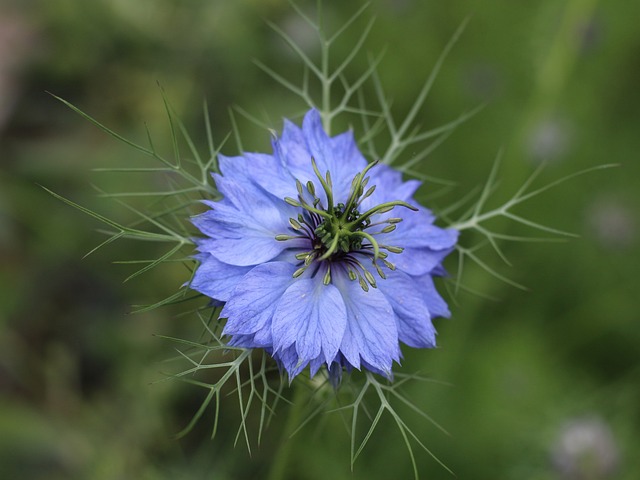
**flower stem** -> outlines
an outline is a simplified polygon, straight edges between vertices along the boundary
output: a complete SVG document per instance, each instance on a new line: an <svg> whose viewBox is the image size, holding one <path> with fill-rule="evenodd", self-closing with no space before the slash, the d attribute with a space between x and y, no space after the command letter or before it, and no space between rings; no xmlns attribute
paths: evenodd
<svg viewBox="0 0 640 480"><path fill-rule="evenodd" d="M287 468L290 464L290 460L294 445L291 436L294 431L301 424L301 416L304 411L306 392L303 386L298 381L294 394L291 408L282 435L281 442L270 468L267 480L283 480L287 477Z"/></svg>

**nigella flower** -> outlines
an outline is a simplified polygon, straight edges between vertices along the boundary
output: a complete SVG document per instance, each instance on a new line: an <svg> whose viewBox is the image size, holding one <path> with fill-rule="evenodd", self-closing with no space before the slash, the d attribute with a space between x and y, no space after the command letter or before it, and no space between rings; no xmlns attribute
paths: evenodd
<svg viewBox="0 0 640 480"><path fill-rule="evenodd" d="M435 347L434 317L450 315L446 304L435 290L432 277L444 273L441 261L453 249L459 232L433 226L433 213L417 204L412 197L420 182L413 180L403 182L400 173L385 165L367 162L359 151L350 131L330 138L323 129L318 111L308 111L300 128L286 120L281 138L273 140L273 154L248 153L232 158L219 156L220 174L213 175L223 200L205 202L211 209L192 220L205 237L196 240L199 264L190 287L224 305L220 317L227 320L222 334L230 336L229 345L267 350L292 379L309 364L311 377L324 365L334 381L339 378L343 369L364 368L390 377L393 362L401 360L400 342L415 348Z"/></svg>

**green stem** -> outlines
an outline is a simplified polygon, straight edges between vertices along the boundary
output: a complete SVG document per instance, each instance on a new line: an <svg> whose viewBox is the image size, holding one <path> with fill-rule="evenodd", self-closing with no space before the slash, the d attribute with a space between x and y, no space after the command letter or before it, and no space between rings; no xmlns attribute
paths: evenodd
<svg viewBox="0 0 640 480"><path fill-rule="evenodd" d="M295 390L291 408L283 432L280 447L276 450L276 454L268 474L267 480L283 480L287 477L287 468L290 464L294 443L291 437L292 434L301 423L301 416L305 409L306 389L298 382Z"/></svg>

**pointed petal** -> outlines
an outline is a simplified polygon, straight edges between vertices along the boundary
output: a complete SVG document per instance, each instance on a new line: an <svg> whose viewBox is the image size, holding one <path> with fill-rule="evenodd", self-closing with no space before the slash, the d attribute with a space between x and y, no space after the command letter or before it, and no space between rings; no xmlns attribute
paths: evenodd
<svg viewBox="0 0 640 480"><path fill-rule="evenodd" d="M388 272L386 279L378 281L378 287L392 306L398 325L398 334L400 341L414 348L434 348L436 342L435 338L436 332L431 322L431 316L423 295L414 279L404 272L398 270Z"/></svg>
<svg viewBox="0 0 640 480"><path fill-rule="evenodd" d="M310 163L311 156L307 146L307 142L301 128L289 121L285 120L282 134L274 148L275 155L283 165L292 170L299 169L304 169L309 172L309 175L314 175Z"/></svg>
<svg viewBox="0 0 640 480"><path fill-rule="evenodd" d="M279 199L283 199L288 196L295 198L296 194L295 180L289 171L276 156L259 153L244 153L242 156L232 157L219 156L219 160L220 170L224 177L235 178L243 178L255 183Z"/></svg>
<svg viewBox="0 0 640 480"><path fill-rule="evenodd" d="M321 280L323 276L319 275L313 279L307 278L299 279L286 290L277 306L273 319L272 330L273 342L275 351L280 351L294 344L299 357L305 364L322 354L326 362L330 362L337 354L346 325L346 313L345 306L339 291L332 285L324 285Z"/></svg>
<svg viewBox="0 0 640 480"><path fill-rule="evenodd" d="M318 111L313 109L306 114L303 121L302 130L310 153L316 161L322 176L328 171L331 173L336 203L345 201L348 197L351 183L355 175L367 166L367 162L359 151L351 133L347 132L331 139L324 130L321 117Z"/></svg>
<svg viewBox="0 0 640 480"><path fill-rule="evenodd" d="M295 345L291 345L291 346L278 352L274 352L272 356L280 366L286 370L288 374L290 383L296 375L302 372L308 363L308 361L302 361L297 353Z"/></svg>
<svg viewBox="0 0 640 480"><path fill-rule="evenodd" d="M434 268L438 267L447 255L451 252L453 248L435 251L428 248L405 248L402 253L390 255L387 260L395 264L397 268L411 275L420 275L431 272Z"/></svg>
<svg viewBox="0 0 640 480"><path fill-rule="evenodd" d="M195 258L201 262L196 270L190 285L191 288L213 299L225 302L228 300L233 290L243 277L252 267L242 267L231 265L221 262L212 255L205 253L200 253Z"/></svg>
<svg viewBox="0 0 640 480"><path fill-rule="evenodd" d="M257 266L248 272L237 285L220 314L221 318L228 318L222 335L239 335L255 334L260 331L263 337L271 333L271 325L276 305L286 290L295 280L292 275L297 268L293 265L282 262L272 262ZM262 338L261 343L268 339Z"/></svg>
<svg viewBox="0 0 640 480"><path fill-rule="evenodd" d="M249 334L247 335L235 335L229 340L227 344L232 347L236 347L249 349L258 348L264 348L265 346L260 344L255 341L255 335Z"/></svg>
<svg viewBox="0 0 640 480"><path fill-rule="evenodd" d="M321 365L326 365L327 363L323 355L320 355L314 359L312 359L309 365L310 367L310 377L313 378L321 367L323 366Z"/></svg>
<svg viewBox="0 0 640 480"><path fill-rule="evenodd" d="M395 201L404 201L419 208L423 211L429 214L429 216L420 220L431 224L435 218L428 210L418 204L413 200L412 196L421 184L421 182L417 180L402 181L402 173L384 164L380 164L371 169L369 173L370 179L369 186L375 185L376 188L372 195L363 201L361 211L365 211L377 205L388 202ZM378 219L383 219L391 217L403 217L408 216L414 213L401 207L398 207L391 212L381 215Z"/></svg>
<svg viewBox="0 0 640 480"><path fill-rule="evenodd" d="M455 245L459 232L452 229L443 229L432 224L433 218L433 214L420 206L419 211L415 212L402 207L396 207L389 215L402 218L403 220L393 232L381 236L381 243L399 246L404 248L408 247L421 248L429 248L433 250L439 250L449 248Z"/></svg>
<svg viewBox="0 0 640 480"><path fill-rule="evenodd" d="M346 272L339 272L337 268L333 276L333 280L342 295L347 311L347 325L340 349L346 361L355 368L360 368L361 360L386 373L391 371L393 361L399 360L398 331L392 308L385 296L379 289L370 288L368 292L364 292L357 281L350 281Z"/></svg>
<svg viewBox="0 0 640 480"><path fill-rule="evenodd" d="M298 245L295 240L283 242L275 239L276 235L289 232L289 218L297 215L297 211L283 201L278 200L257 188L245 188L237 183L231 188L232 181L227 181L226 185L231 197L213 204L211 210L192 218L192 223L204 234L211 238L201 242L202 248L226 263L242 266L255 265L270 260L287 248L292 248Z"/></svg>
<svg viewBox="0 0 640 480"><path fill-rule="evenodd" d="M416 277L412 277L421 293L432 317L432 318L439 317L449 318L451 315L447 304L437 291L434 284L433 278L431 273Z"/></svg>

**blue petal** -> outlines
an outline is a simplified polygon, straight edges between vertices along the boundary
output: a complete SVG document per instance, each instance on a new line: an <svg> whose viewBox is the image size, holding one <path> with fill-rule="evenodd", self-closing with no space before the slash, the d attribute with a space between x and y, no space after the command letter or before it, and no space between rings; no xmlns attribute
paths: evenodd
<svg viewBox="0 0 640 480"><path fill-rule="evenodd" d="M228 345L232 347L247 348L247 349L262 348L266 347L266 345L262 345L255 341L255 337L252 333L247 335L235 335L229 340Z"/></svg>
<svg viewBox="0 0 640 480"><path fill-rule="evenodd" d="M232 291L245 275L252 267L242 267L231 265L221 262L213 256L207 253L200 253L195 258L201 262L196 270L190 285L191 288L213 299L225 302L229 299Z"/></svg>
<svg viewBox="0 0 640 480"><path fill-rule="evenodd" d="M459 232L452 229L443 229L436 226L420 222L421 212L409 212L408 216L398 226L393 232L379 236L378 241L383 244L398 246L405 249L402 253L389 256L388 260L393 263L399 268L412 275L420 275L430 272L440 264L443 260L453 249L458 238ZM412 218L413 213L419 214Z"/></svg>
<svg viewBox="0 0 640 480"><path fill-rule="evenodd" d="M451 314L447 305L436 289L433 281L432 272L418 277L412 277L421 293L432 317L444 317L449 318Z"/></svg>
<svg viewBox="0 0 640 480"><path fill-rule="evenodd" d="M337 168L333 168L335 163L333 156L333 150L328 136L323 127L321 117L317 110L311 109L305 116L303 120L302 129L308 148L321 170L330 170L333 176L336 172Z"/></svg>
<svg viewBox="0 0 640 480"><path fill-rule="evenodd" d="M213 209L191 219L195 226L212 239L202 242L209 252L225 263L242 266L255 265L272 259L285 249L300 246L294 241L281 242L275 239L276 235L288 232L290 227L288 219L298 213L294 208L266 192L258 186L245 180L238 180L217 176L217 180L220 184L222 193L227 196L221 201L209 204Z"/></svg>
<svg viewBox="0 0 640 480"><path fill-rule="evenodd" d="M297 354L295 345L292 345L287 348L272 354L272 356L279 365L287 371L290 381L297 375L302 372L308 363L308 360L304 363Z"/></svg>
<svg viewBox="0 0 640 480"><path fill-rule="evenodd" d="M311 360L309 365L310 369L310 377L314 377L318 371L322 366L323 365L327 365L327 364L323 355L320 355L314 359Z"/></svg>
<svg viewBox="0 0 640 480"><path fill-rule="evenodd" d="M416 206L420 207L411 197L422 183L416 180L402 181L402 174L398 171L386 165L381 164L371 169L369 173L370 179L369 186L375 185L376 189L371 196L365 199L362 203L362 211L367 210L377 205L388 202L401 200ZM404 217L404 211L409 216L412 212L401 207L397 207L392 213L384 214L380 218L397 217ZM427 221L431 225L435 217L431 216ZM420 208L428 213L428 209Z"/></svg>
<svg viewBox="0 0 640 480"><path fill-rule="evenodd" d="M419 348L435 348L435 338L436 332L430 320L431 316L423 295L414 279L402 271L396 270L387 273L387 278L378 281L378 289L383 293L393 309L398 323L398 334L400 341L412 347Z"/></svg>
<svg viewBox="0 0 640 480"><path fill-rule="evenodd" d="M370 288L368 292L363 291L358 282L349 280L347 273L336 270L332 272L333 281L340 291L347 309L347 325L341 345L340 351L348 363L355 368L360 368L361 360L389 375L393 361L399 360L398 331L392 308L384 294L378 289Z"/></svg>
<svg viewBox="0 0 640 480"><path fill-rule="evenodd" d="M348 132L333 138L329 138L322 125L321 116L317 110L312 109L304 117L302 129L310 153L317 163L319 171L323 175L329 170L334 188L335 203L345 202L348 197L351 183L355 175L367 166L367 162L358 150L352 135Z"/></svg>
<svg viewBox="0 0 640 480"><path fill-rule="evenodd" d="M279 199L283 199L288 196L293 197L297 196L295 180L287 168L282 163L279 159L272 155L257 153L244 153L243 156L233 157L226 157L220 154L219 159L220 170L224 177L236 178L243 178L255 183Z"/></svg>
<svg viewBox="0 0 640 480"><path fill-rule="evenodd" d="M285 119L284 128L281 136L274 147L274 152L281 163L291 170L304 169L308 171L310 176L314 174L310 164L311 154L308 149L307 142L302 131L298 126Z"/></svg>
<svg viewBox="0 0 640 480"><path fill-rule="evenodd" d="M311 279L304 278L297 281L287 289L277 306L273 319L272 330L274 351L281 351L294 344L299 358L306 364L317 357L322 355L327 363L331 362L337 353L346 327L346 313L345 306L339 291L332 285L323 285L321 276Z"/></svg>
<svg viewBox="0 0 640 480"><path fill-rule="evenodd" d="M405 248L403 252L398 254L389 255L388 260L397 266L396 267L411 275L420 275L431 272L435 268L437 268L444 259L453 249L439 250L435 251L428 248Z"/></svg>
<svg viewBox="0 0 640 480"><path fill-rule="evenodd" d="M278 364L287 371L290 381L301 372L309 365L310 372L309 373L311 378L315 376L319 369L326 364L324 357L320 355L310 361L301 360L297 353L295 345L291 345L291 346L279 352L272 355ZM342 368L339 364L340 371Z"/></svg>
<svg viewBox="0 0 640 480"><path fill-rule="evenodd" d="M259 343L268 343L271 327L271 322L278 302L286 290L295 280L292 275L297 268L293 265L282 262L272 262L257 266L247 273L237 285L223 309L220 316L228 319L223 331L223 335L240 335L255 334L261 330L263 338Z"/></svg>
<svg viewBox="0 0 640 480"><path fill-rule="evenodd" d="M459 232L452 229L443 229L432 224L433 216L428 210L421 208L417 212L401 207L396 207L393 212L393 216L399 217L404 220L399 223L394 231L382 236L380 241L383 243L405 247L423 248L426 247L435 250L447 249L455 245Z"/></svg>

